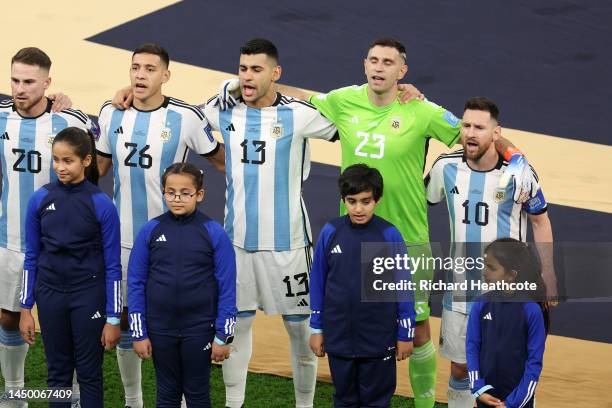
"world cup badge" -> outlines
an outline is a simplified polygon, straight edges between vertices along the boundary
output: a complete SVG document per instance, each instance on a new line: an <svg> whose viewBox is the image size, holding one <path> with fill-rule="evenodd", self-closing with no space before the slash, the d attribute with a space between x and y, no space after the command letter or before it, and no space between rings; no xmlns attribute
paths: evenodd
<svg viewBox="0 0 612 408"><path fill-rule="evenodd" d="M170 140L171 136L171 130L168 128L166 127L162 129L160 136L161 141L164 143L168 142Z"/></svg>
<svg viewBox="0 0 612 408"><path fill-rule="evenodd" d="M271 138L276 139L280 139L283 135L283 125L280 123L276 123L271 126L270 134Z"/></svg>

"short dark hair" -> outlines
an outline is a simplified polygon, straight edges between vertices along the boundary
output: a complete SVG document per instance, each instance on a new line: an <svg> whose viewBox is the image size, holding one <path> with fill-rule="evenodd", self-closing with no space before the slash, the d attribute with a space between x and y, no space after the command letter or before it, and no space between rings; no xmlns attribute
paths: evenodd
<svg viewBox="0 0 612 408"><path fill-rule="evenodd" d="M162 178L162 188L165 188L167 177L172 174L186 174L191 175L193 179L194 185L199 192L203 187L203 182L204 176L202 171L194 165L190 163L185 163L181 162L179 163L175 163L169 166L164 172Z"/></svg>
<svg viewBox="0 0 612 408"><path fill-rule="evenodd" d="M14 63L22 63L22 64L38 66L48 71L50 68L52 63L49 57L45 52L38 48L34 47L27 47L21 49L12 57L11 61L11 65Z"/></svg>
<svg viewBox="0 0 612 408"><path fill-rule="evenodd" d="M58 133L54 138L52 144L54 145L59 142L64 142L71 146L75 154L82 160L88 155L92 155L92 163L86 168L85 173L86 178L92 183L97 185L99 177L99 171L97 165L97 161L95 143L95 137L93 133L76 127L67 127Z"/></svg>
<svg viewBox="0 0 612 408"><path fill-rule="evenodd" d="M143 53L156 55L160 57L160 58L165 64L168 68L170 60L168 52L161 46L157 44L153 43L144 43L139 46L135 49L133 53L132 58L137 54L143 54Z"/></svg>
<svg viewBox="0 0 612 408"><path fill-rule="evenodd" d="M476 110L485 111L490 113L491 117L497 121L499 116L499 110L496 104L493 100L486 97L474 97L467 100L464 106L464 110Z"/></svg>
<svg viewBox="0 0 612 408"><path fill-rule="evenodd" d="M260 38L256 38L248 41L240 47L240 54L243 55L264 54L278 62L279 58L277 47L270 41L266 39Z"/></svg>
<svg viewBox="0 0 612 408"><path fill-rule="evenodd" d="M365 164L360 163L349 166L343 171L338 180L338 185L342 199L344 200L346 196L358 194L362 192L371 192L375 201L379 201L383 194L383 179L381 174L377 169L370 167Z"/></svg>
<svg viewBox="0 0 612 408"><path fill-rule="evenodd" d="M407 56L406 49L404 45L400 42L394 38L387 37L377 39L369 46L368 51L377 46L388 47L395 48L403 59L406 60Z"/></svg>

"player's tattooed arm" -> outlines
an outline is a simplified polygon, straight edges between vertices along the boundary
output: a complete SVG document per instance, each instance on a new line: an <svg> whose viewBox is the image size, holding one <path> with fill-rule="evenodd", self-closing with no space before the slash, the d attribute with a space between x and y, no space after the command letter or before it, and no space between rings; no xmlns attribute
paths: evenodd
<svg viewBox="0 0 612 408"><path fill-rule="evenodd" d="M532 226L535 244L540 258L542 270L542 275L546 288L546 296L549 305L554 306L558 305L558 296L557 281L554 269L553 254L553 237L552 226L548 214L546 212L536 215L530 215L529 218Z"/></svg>

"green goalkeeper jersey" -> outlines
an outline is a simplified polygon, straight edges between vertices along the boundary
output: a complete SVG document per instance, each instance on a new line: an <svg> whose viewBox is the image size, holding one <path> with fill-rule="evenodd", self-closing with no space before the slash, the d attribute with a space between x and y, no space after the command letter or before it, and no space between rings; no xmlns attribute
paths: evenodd
<svg viewBox="0 0 612 408"><path fill-rule="evenodd" d="M434 138L449 146L455 145L460 136L460 120L449 111L431 102L414 100L406 104L400 104L397 100L387 106L379 107L370 102L367 92L367 84L359 86L352 86L313 96L310 101L324 115L335 124L339 132L342 152L341 170L353 164L364 163L379 170L384 178L384 194L376 209L376 213L395 225L408 243L423 243L429 241L426 195L423 180L423 174L429 139ZM347 212L342 205L342 213Z"/></svg>

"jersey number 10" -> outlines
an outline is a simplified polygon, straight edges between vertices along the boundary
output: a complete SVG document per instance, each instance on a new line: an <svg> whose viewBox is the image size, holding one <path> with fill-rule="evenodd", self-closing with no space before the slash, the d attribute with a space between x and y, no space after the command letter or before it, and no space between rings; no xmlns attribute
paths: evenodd
<svg viewBox="0 0 612 408"><path fill-rule="evenodd" d="M489 219L489 205L484 202L477 202L474 208L474 219L477 225L482 226L487 226ZM471 223L469 215L469 200L465 200L462 204L464 208L464 218L461 223L467 224Z"/></svg>

